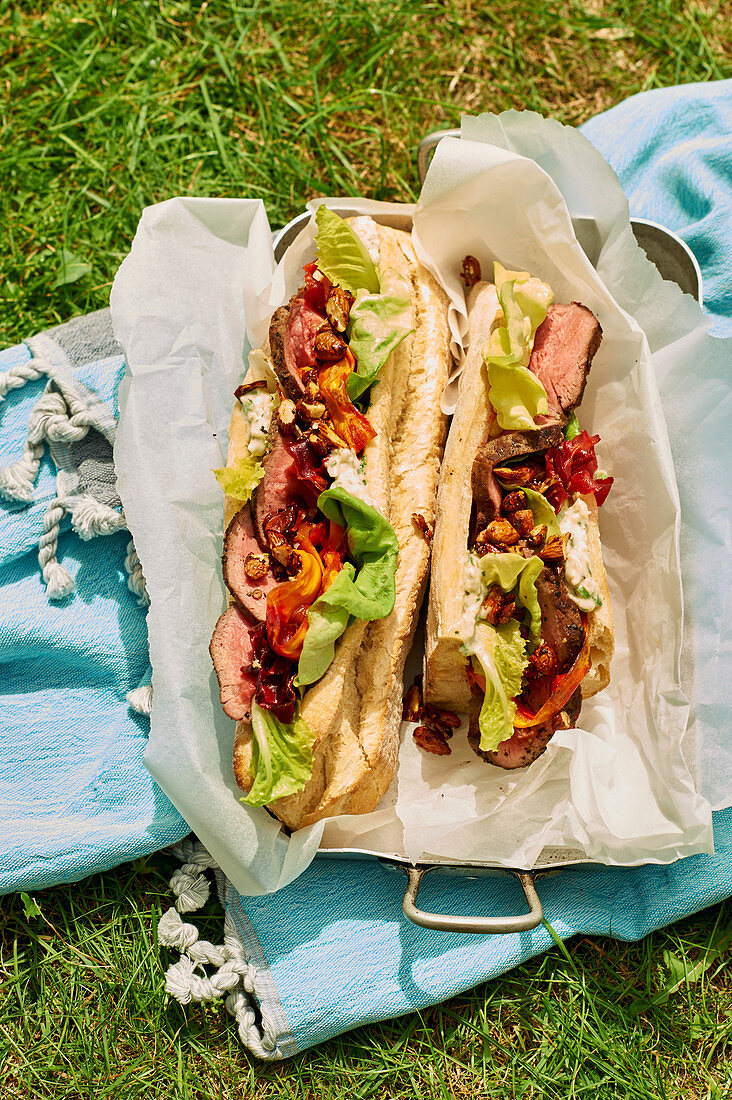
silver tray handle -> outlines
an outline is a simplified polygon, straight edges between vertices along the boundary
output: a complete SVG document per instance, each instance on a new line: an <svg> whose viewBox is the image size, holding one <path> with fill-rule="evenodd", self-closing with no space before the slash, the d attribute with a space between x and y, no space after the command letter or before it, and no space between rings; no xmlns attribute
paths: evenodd
<svg viewBox="0 0 732 1100"><path fill-rule="evenodd" d="M436 147L444 136L460 138L460 129L446 129L431 132L420 141L417 152L417 165L420 184L424 182L432 155Z"/></svg>
<svg viewBox="0 0 732 1100"><path fill-rule="evenodd" d="M418 890L424 874L439 867L420 868L410 867L407 870L408 881L403 901L403 912L412 922L422 927L450 932L478 934L511 934L530 930L538 926L543 918L543 908L536 891L533 874L526 872L513 872L521 884L529 907L529 913L512 917L477 917L429 913L417 908L416 903Z"/></svg>

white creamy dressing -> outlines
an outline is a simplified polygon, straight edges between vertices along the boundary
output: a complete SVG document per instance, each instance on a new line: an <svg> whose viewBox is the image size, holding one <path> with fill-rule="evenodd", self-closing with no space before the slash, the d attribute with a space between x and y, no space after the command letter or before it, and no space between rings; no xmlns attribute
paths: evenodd
<svg viewBox="0 0 732 1100"><path fill-rule="evenodd" d="M274 396L265 390L257 389L245 394L239 399L248 425L249 435L248 451L255 456L261 456L265 454L267 437L273 410Z"/></svg>
<svg viewBox="0 0 732 1100"><path fill-rule="evenodd" d="M350 223L352 228L357 234L364 245L374 265L378 266L380 258L379 238L377 226L369 216L357 216Z"/></svg>
<svg viewBox="0 0 732 1100"><path fill-rule="evenodd" d="M249 391L239 399L248 427L249 435L248 452L258 458L265 454L267 437L273 411L277 389L276 375L269 359L260 349L255 349L250 352L248 359L249 368L245 378L245 382L266 381L267 390L261 388Z"/></svg>
<svg viewBox="0 0 732 1100"><path fill-rule="evenodd" d="M589 535L590 513L583 499L578 499L572 506L561 510L558 519L561 532L570 536L566 550L565 578L569 596L582 611L590 612L601 606L602 602L596 582L591 572Z"/></svg>
<svg viewBox="0 0 732 1100"><path fill-rule="evenodd" d="M460 625L460 634L465 650L469 652L475 636L476 627L481 618L482 604L487 592L478 556L468 552L465 563L464 576L463 610Z"/></svg>
<svg viewBox="0 0 732 1100"><path fill-rule="evenodd" d="M366 477L364 463L350 447L337 448L329 454L325 461L325 466L328 473L334 480L331 487L339 487L372 507L376 507L375 503L368 493L366 486Z"/></svg>

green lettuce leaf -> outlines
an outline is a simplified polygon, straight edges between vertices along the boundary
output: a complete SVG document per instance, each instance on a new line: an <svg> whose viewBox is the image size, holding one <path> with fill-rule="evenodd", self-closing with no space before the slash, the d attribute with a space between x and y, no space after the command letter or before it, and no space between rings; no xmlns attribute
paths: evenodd
<svg viewBox="0 0 732 1100"><path fill-rule="evenodd" d="M244 503L249 500L254 490L264 475L262 459L250 454L244 454L233 467L214 469L213 472L220 486L227 495Z"/></svg>
<svg viewBox="0 0 732 1100"><path fill-rule="evenodd" d="M576 413L573 411L569 420L564 430L564 437L566 440L570 440L576 437L581 431Z"/></svg>
<svg viewBox="0 0 732 1100"><path fill-rule="evenodd" d="M387 269L382 275L382 293L370 294L360 290L351 309L349 321L350 347L357 360L356 372L349 374L347 381L348 395L352 401L357 400L375 381L379 371L391 353L408 334L414 331L414 327L411 309L412 300L408 281L394 269Z"/></svg>
<svg viewBox="0 0 732 1100"><path fill-rule="evenodd" d="M533 642L538 642L540 638L541 624L541 614L536 587L536 581L543 567L543 563L538 556L527 558L515 553L488 554L479 559L479 563L484 582L488 586L498 583L504 592L510 592L518 583L517 602L528 611L530 618L530 630Z"/></svg>
<svg viewBox="0 0 732 1100"><path fill-rule="evenodd" d="M524 430L536 427L534 417L548 412L547 394L541 382L528 369L536 329L544 320L551 298L543 283L528 279L526 273L507 272L496 263L494 275L505 323L494 330L483 354L488 373L489 385L489 399L496 412L498 423L503 429Z"/></svg>
<svg viewBox="0 0 732 1100"><path fill-rule="evenodd" d="M335 642L345 630L351 618L369 621L383 618L392 611L395 600L395 574L398 555L398 540L389 523L373 508L339 487L333 487L320 494L316 505L326 517L346 528L349 550L357 568L347 562L325 593L314 602L308 613L308 627L298 665L296 687L303 687L314 682L323 675L333 660Z"/></svg>
<svg viewBox="0 0 732 1100"><path fill-rule="evenodd" d="M378 272L363 243L346 221L324 205L320 205L316 213L317 234L315 239L318 267L332 282L355 295L362 289L372 294L378 294L380 287Z"/></svg>
<svg viewBox="0 0 732 1100"><path fill-rule="evenodd" d="M495 627L485 623L478 624L471 649L471 655L480 667L485 677L486 691L479 718L480 738L479 746L482 751L495 751L501 743L513 735L513 720L516 710L514 699L521 691L523 673L528 664L525 640L521 637L519 623L511 619L507 624Z"/></svg>
<svg viewBox="0 0 732 1100"><path fill-rule="evenodd" d="M540 493L522 486L529 507L533 514L535 526L543 524L547 526L547 538L554 536L560 536L561 532L557 515L548 500Z"/></svg>
<svg viewBox="0 0 732 1100"><path fill-rule="evenodd" d="M242 801L251 806L260 806L302 790L312 774L314 734L301 716L297 713L292 723L286 724L279 721L272 713L261 708L253 701L252 710L253 746L250 774L254 780L252 788Z"/></svg>

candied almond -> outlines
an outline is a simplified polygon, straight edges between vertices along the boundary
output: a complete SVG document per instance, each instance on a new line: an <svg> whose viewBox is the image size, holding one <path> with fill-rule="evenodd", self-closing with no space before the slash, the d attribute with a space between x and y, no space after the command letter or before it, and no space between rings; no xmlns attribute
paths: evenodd
<svg viewBox="0 0 732 1100"><path fill-rule="evenodd" d="M511 521L514 527L518 530L521 535L526 536L530 533L534 526L534 519L532 511L528 508L518 510L512 514Z"/></svg>
<svg viewBox="0 0 732 1100"><path fill-rule="evenodd" d="M428 523L422 514L418 512L414 512L411 517L414 524L420 532L427 543L431 545L434 532L432 525Z"/></svg>
<svg viewBox="0 0 732 1100"><path fill-rule="evenodd" d="M336 362L345 356L346 344L342 337L335 332L330 324L326 323L316 333L313 346L316 359L321 362Z"/></svg>
<svg viewBox="0 0 732 1100"><path fill-rule="evenodd" d="M526 503L526 498L524 492L519 489L507 493L502 502L501 509L504 515L509 516L519 510L525 509Z"/></svg>
<svg viewBox="0 0 732 1100"><path fill-rule="evenodd" d="M445 735L442 731L436 730L423 725L418 725L413 732L413 736L417 745L425 751L437 755L447 755L451 753L451 750Z"/></svg>
<svg viewBox="0 0 732 1100"><path fill-rule="evenodd" d="M294 402L285 397L280 403L277 413L278 422L282 430L286 432L290 431L295 428L297 410Z"/></svg>
<svg viewBox="0 0 732 1100"><path fill-rule="evenodd" d="M326 314L334 329L338 332L343 333L347 326L352 305L354 301L354 296L346 290L338 286L333 286L326 300Z"/></svg>
<svg viewBox="0 0 732 1100"><path fill-rule="evenodd" d="M258 580L265 576L269 568L269 563L267 555L250 553L246 557L244 563L244 571L247 577L251 580Z"/></svg>
<svg viewBox="0 0 732 1100"><path fill-rule="evenodd" d="M512 545L518 541L519 534L515 527L507 520L502 518L493 520L487 525L486 534L488 541L498 546Z"/></svg>
<svg viewBox="0 0 732 1100"><path fill-rule="evenodd" d="M462 261L461 270L461 276L467 290L469 289L481 280L482 275L480 262L476 258L471 255L466 255Z"/></svg>

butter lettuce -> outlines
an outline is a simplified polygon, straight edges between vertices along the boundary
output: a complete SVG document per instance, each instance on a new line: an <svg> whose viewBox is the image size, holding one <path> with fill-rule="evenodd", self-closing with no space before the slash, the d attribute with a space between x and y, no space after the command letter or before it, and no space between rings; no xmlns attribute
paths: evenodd
<svg viewBox="0 0 732 1100"><path fill-rule="evenodd" d="M301 716L296 714L292 723L286 724L279 721L272 713L261 708L253 701L252 710L253 741L250 774L254 780L251 790L241 801L251 806L260 806L302 790L312 774L314 734Z"/></svg>
<svg viewBox="0 0 732 1100"><path fill-rule="evenodd" d="M507 624L495 627L485 623L478 624L471 648L471 655L485 676L486 690L479 718L480 737L479 746L482 751L495 751L502 742L513 736L513 720L516 710L514 700L521 692L523 674L528 663L525 640L521 636L518 621L510 620Z"/></svg>
<svg viewBox="0 0 732 1100"><path fill-rule="evenodd" d="M243 504L249 500L254 490L264 475L262 459L250 454L244 454L234 466L216 469L213 472L220 486L227 495L238 500Z"/></svg>
<svg viewBox="0 0 732 1100"><path fill-rule="evenodd" d="M534 643L540 640L541 614L536 587L536 581L543 567L543 563L537 555L526 559L521 554L510 553L488 554L478 560L485 585L499 584L504 592L510 592L518 583L517 602L528 611L530 618L530 632Z"/></svg>
<svg viewBox="0 0 732 1100"><path fill-rule="evenodd" d="M299 661L295 685L300 688L315 682L325 673L333 660L335 643L353 618L370 621L383 618L392 611L396 596L395 575L398 553L398 541L389 523L373 508L340 487L333 487L320 494L317 503L320 510L328 518L346 529L350 554L356 564L346 563L326 591L313 604L308 613L308 627Z"/></svg>
<svg viewBox="0 0 732 1100"><path fill-rule="evenodd" d="M561 532L557 515L548 500L540 493L522 486L529 507L533 515L535 525L547 525L547 538L554 536L560 536Z"/></svg>
<svg viewBox="0 0 732 1100"><path fill-rule="evenodd" d="M316 213L317 231L315 241L318 267L333 283L348 291L355 296L360 289L372 294L379 294L380 284L378 272L363 243L346 221L325 205L320 205Z"/></svg>
<svg viewBox="0 0 732 1100"><path fill-rule="evenodd" d="M575 412L573 411L569 420L564 430L564 436L565 440L571 440L580 434L580 430L578 419Z"/></svg>
<svg viewBox="0 0 732 1100"><path fill-rule="evenodd" d="M414 328L412 314L410 285L406 278L394 269L388 269L382 273L381 293L375 294L359 291L350 312L349 325L350 347L357 360L357 369L347 377L348 396L354 401L374 383L379 371L391 353Z"/></svg>
<svg viewBox="0 0 732 1100"><path fill-rule="evenodd" d="M548 286L524 272L508 272L499 264L494 264L494 277L504 320L493 332L483 353L489 380L489 399L496 412L498 423L504 429L525 430L537 427L533 417L549 412L546 391L538 379L528 368L536 330L545 318L552 296Z"/></svg>

